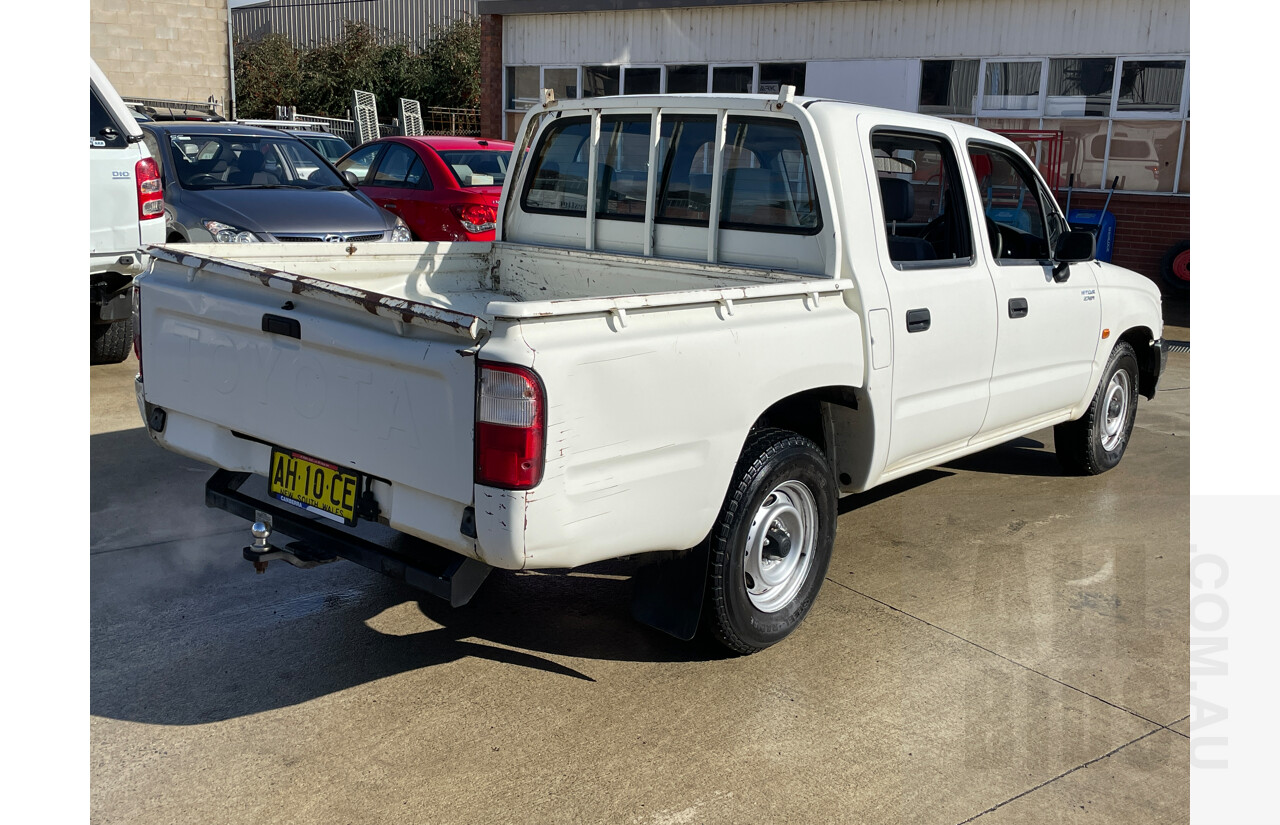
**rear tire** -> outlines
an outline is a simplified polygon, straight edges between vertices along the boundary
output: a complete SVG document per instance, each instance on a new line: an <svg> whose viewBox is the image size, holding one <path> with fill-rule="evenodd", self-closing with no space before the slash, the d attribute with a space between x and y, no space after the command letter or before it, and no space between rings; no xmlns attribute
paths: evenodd
<svg viewBox="0 0 1280 825"><path fill-rule="evenodd" d="M1126 342L1120 341L1110 356L1103 378L1085 415L1080 419L1056 425L1054 429L1055 451L1063 468L1071 474L1096 475L1110 469L1119 463L1129 442L1136 415L1139 384L1138 362L1132 347Z"/></svg>
<svg viewBox="0 0 1280 825"><path fill-rule="evenodd" d="M106 324L91 325L91 364L112 364L124 362L131 350L133 333L132 320L127 319Z"/></svg>
<svg viewBox="0 0 1280 825"><path fill-rule="evenodd" d="M837 497L832 471L823 453L811 440L786 430L768 429L751 434L738 463L730 490L708 540L710 547L710 573L708 579L708 630L719 643L738 654L751 654L781 641L799 625L813 604L827 571L834 541Z"/></svg>

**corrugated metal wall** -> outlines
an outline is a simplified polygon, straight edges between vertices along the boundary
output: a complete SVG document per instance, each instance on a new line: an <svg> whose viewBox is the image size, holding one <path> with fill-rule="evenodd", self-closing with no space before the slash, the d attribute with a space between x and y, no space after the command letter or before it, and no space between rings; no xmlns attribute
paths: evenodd
<svg viewBox="0 0 1280 825"><path fill-rule="evenodd" d="M1185 54L1190 51L1190 0L856 0L852 2L822 2L726 7L508 16L504 18L503 48L505 64L661 63L942 57Z"/></svg>
<svg viewBox="0 0 1280 825"><path fill-rule="evenodd" d="M462 17L476 15L476 0L271 0L264 4L232 9L232 23L236 41L257 40L268 34L277 33L287 36L297 47L309 47L339 39L347 20L368 23L384 43L407 41L419 45L428 41L431 27Z"/></svg>

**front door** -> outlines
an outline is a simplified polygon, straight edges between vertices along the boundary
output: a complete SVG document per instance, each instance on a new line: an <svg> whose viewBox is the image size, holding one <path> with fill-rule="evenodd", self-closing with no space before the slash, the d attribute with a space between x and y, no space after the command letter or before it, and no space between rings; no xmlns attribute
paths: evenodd
<svg viewBox="0 0 1280 825"><path fill-rule="evenodd" d="M1053 275L1052 249L1067 224L1023 153L990 144L970 141L968 152L974 171L988 241L982 256L990 268L996 291L998 342L991 380L991 402L978 437L998 436L1052 418L1077 405L1085 397L1100 336L1101 306L1092 264L1071 265L1064 279Z"/></svg>
<svg viewBox="0 0 1280 825"><path fill-rule="evenodd" d="M989 270L975 254L975 224L968 198L964 196L962 178L952 135L883 128L870 132L871 160L877 172L875 200L880 204L878 234L879 259L889 291L893 349L892 424L885 472L892 472L963 446L977 433L986 414L991 370L996 348L996 303Z"/></svg>

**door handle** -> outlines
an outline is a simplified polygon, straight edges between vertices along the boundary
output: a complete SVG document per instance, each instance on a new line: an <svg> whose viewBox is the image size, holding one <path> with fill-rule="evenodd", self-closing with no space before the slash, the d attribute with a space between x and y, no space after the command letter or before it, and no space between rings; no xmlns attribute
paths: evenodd
<svg viewBox="0 0 1280 825"><path fill-rule="evenodd" d="M921 332L930 329L931 321L930 311L926 308L908 310L906 314L907 330L910 333Z"/></svg>
<svg viewBox="0 0 1280 825"><path fill-rule="evenodd" d="M397 210L398 208L397 204L393 202L385 202L381 204L385 209L392 210Z"/></svg>
<svg viewBox="0 0 1280 825"><path fill-rule="evenodd" d="M1028 313L1028 301L1024 298L1011 298L1008 302L1008 309L1009 317L1015 319L1025 317Z"/></svg>

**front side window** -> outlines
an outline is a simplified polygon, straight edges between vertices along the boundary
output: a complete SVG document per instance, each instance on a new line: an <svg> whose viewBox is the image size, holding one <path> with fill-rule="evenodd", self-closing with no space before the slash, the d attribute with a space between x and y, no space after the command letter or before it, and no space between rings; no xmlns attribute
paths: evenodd
<svg viewBox="0 0 1280 825"><path fill-rule="evenodd" d="M972 260L971 225L955 155L948 141L935 135L889 132L877 132L872 135L873 160L877 175L890 259L897 264L928 266L968 263Z"/></svg>
<svg viewBox="0 0 1280 825"><path fill-rule="evenodd" d="M383 148L385 144L370 144L356 150L338 165L339 170L343 172L350 172L356 176L358 184L366 184L370 169L371 169L377 156Z"/></svg>
<svg viewBox="0 0 1280 825"><path fill-rule="evenodd" d="M1051 257L1051 239L1049 235L1046 206L1047 198L1025 159L1004 149L985 144L970 143L968 150L978 184L993 255L1000 263L1013 262L1045 261Z"/></svg>

